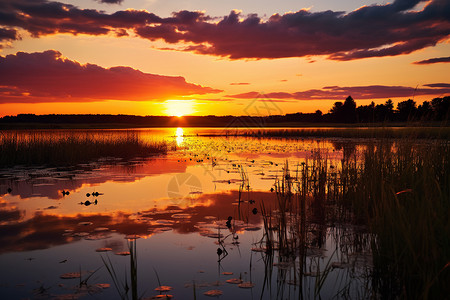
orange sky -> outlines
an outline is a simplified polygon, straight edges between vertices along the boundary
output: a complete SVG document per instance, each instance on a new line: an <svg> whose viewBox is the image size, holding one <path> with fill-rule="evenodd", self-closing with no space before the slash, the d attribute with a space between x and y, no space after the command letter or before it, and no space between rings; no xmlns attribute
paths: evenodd
<svg viewBox="0 0 450 300"><path fill-rule="evenodd" d="M46 114L51 113L83 113L157 115L262 115L301 112L328 111L335 101L342 101L350 94L359 105L383 103L390 98L396 102L412 98L418 102L450 94L450 84L448 74L450 21L444 16L450 5L444 1L395 1L390 4L355 1L286 1L279 5L264 0L260 2L238 1L216 4L201 0L162 2L164 1L126 0L111 4L90 0L53 2L48 0L10 0L0 5L0 12L9 17L0 19L0 116L24 113Z"/></svg>

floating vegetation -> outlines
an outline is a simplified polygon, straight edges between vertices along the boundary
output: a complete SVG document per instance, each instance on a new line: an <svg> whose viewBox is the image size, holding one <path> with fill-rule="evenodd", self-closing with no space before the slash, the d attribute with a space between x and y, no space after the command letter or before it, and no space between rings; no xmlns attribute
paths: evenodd
<svg viewBox="0 0 450 300"><path fill-rule="evenodd" d="M254 283L250 282L243 282L239 284L238 283L238 287L243 288L252 288L256 285Z"/></svg>
<svg viewBox="0 0 450 300"><path fill-rule="evenodd" d="M143 300L148 299L163 299L161 300L167 299L171 299L175 296L168 294L165 294L161 295L157 295L150 298L143 298Z"/></svg>
<svg viewBox="0 0 450 300"><path fill-rule="evenodd" d="M71 279L80 278L81 276L82 275L78 272L69 272L71 273L66 273L59 276L62 279Z"/></svg>
<svg viewBox="0 0 450 300"><path fill-rule="evenodd" d="M171 225L175 223L175 221L173 220L169 220L159 219L161 220L156 220L151 222L152 225Z"/></svg>
<svg viewBox="0 0 450 300"><path fill-rule="evenodd" d="M192 217L192 215L191 214L183 213L178 213L180 214L175 214L171 215L172 218L179 219L188 219Z"/></svg>
<svg viewBox="0 0 450 300"><path fill-rule="evenodd" d="M76 232L78 233L73 233L72 236L77 237L86 237L90 235L90 233L86 232Z"/></svg>
<svg viewBox="0 0 450 300"><path fill-rule="evenodd" d="M161 292L167 292L172 290L173 288L169 286L159 286L153 290Z"/></svg>
<svg viewBox="0 0 450 300"><path fill-rule="evenodd" d="M101 231L109 231L109 228L105 227L98 227L93 230L98 232Z"/></svg>
<svg viewBox="0 0 450 300"><path fill-rule="evenodd" d="M168 231L170 231L174 228L168 227L158 227L160 228L150 229L148 230L151 231L154 233L160 233Z"/></svg>
<svg viewBox="0 0 450 300"><path fill-rule="evenodd" d="M99 232L101 233L92 233L85 237L86 240L98 240L107 239L111 237L111 235L104 232Z"/></svg>
<svg viewBox="0 0 450 300"><path fill-rule="evenodd" d="M214 297L220 296L224 293L220 290L211 290L207 291L203 293L204 295Z"/></svg>
<svg viewBox="0 0 450 300"><path fill-rule="evenodd" d="M89 226L94 224L91 222L81 222L77 224L80 226Z"/></svg>
<svg viewBox="0 0 450 300"><path fill-rule="evenodd" d="M226 280L227 283L234 284L241 284L243 281L241 279L237 278L234 278Z"/></svg>
<svg viewBox="0 0 450 300"><path fill-rule="evenodd" d="M98 248L94 251L99 252L103 252L112 251L112 248L104 247L102 248Z"/></svg>
<svg viewBox="0 0 450 300"><path fill-rule="evenodd" d="M126 235L124 238L128 240L135 240L141 238L141 237L140 235L132 234L128 234L130 235Z"/></svg>

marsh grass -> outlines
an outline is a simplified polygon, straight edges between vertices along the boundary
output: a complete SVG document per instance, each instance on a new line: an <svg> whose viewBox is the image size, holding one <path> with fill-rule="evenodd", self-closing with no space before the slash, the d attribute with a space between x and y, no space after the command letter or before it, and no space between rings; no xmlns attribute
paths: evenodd
<svg viewBox="0 0 450 300"><path fill-rule="evenodd" d="M165 142L146 142L140 137L138 133L131 131L60 131L54 132L42 131L10 132L0 132L0 167L11 167L17 165L70 165L93 161L106 157L124 158L143 157L147 157L156 154L163 154L168 151L169 145Z"/></svg>
<svg viewBox="0 0 450 300"><path fill-rule="evenodd" d="M326 237L334 227L332 235L337 245L339 260L348 264L351 253L371 253L373 265L369 263L363 272L365 291L358 291L359 296L386 299L443 299L449 295L450 269L450 145L447 141L431 140L421 143L406 139L394 143L390 140L381 140L367 145L359 151L345 151L342 159L332 165L325 152L318 150L306 161L297 166L295 176L291 176L287 162L282 177L275 183L276 203L261 203L264 231L261 244L265 246L267 258L277 255L280 262L293 262L299 265L295 284L300 284L311 265L306 262L307 252L316 249L324 249ZM330 261L322 268L317 270L313 297L320 297L323 286L331 271ZM351 296L351 281L344 281L338 293ZM352 273L357 272L353 262Z"/></svg>
<svg viewBox="0 0 450 300"><path fill-rule="evenodd" d="M365 215L371 230L375 235L373 242L374 268L373 281L375 290L384 298L400 298L443 299L449 295L450 271L449 267L450 257L450 170L449 143L430 142L426 144L414 145L410 143L399 143L394 149L388 145L381 145L370 147L364 152L364 159L360 170L358 182L351 200L356 214Z"/></svg>
<svg viewBox="0 0 450 300"><path fill-rule="evenodd" d="M446 126L424 127L419 126L415 127L359 127L333 127L302 128L298 129L294 128L280 129L272 128L274 129L237 129L233 131L229 131L219 136L239 136L261 138L310 138L308 137L328 138L332 137L339 138L349 138L353 139L358 138L380 138L384 139L388 138L397 139L413 139L450 139L450 127Z"/></svg>

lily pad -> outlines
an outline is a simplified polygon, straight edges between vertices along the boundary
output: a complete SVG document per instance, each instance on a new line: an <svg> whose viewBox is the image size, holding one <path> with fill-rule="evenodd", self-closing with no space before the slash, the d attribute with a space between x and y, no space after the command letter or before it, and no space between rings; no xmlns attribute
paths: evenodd
<svg viewBox="0 0 450 300"><path fill-rule="evenodd" d="M223 294L224 293L220 290L210 290L205 292L204 291L204 295L213 297L215 296L219 296Z"/></svg>
<svg viewBox="0 0 450 300"><path fill-rule="evenodd" d="M244 283L240 283L238 286L238 287L243 288L253 288L255 286L254 283L250 282L242 282Z"/></svg>
<svg viewBox="0 0 450 300"><path fill-rule="evenodd" d="M154 289L157 291L162 292L166 292L172 290L172 287L168 286L160 286Z"/></svg>
<svg viewBox="0 0 450 300"><path fill-rule="evenodd" d="M94 251L98 252L103 252L112 251L112 248L109 248L105 247L103 248L99 248Z"/></svg>
<svg viewBox="0 0 450 300"><path fill-rule="evenodd" d="M227 283L234 284L241 284L243 281L241 279L237 278L234 278L226 280Z"/></svg>
<svg viewBox="0 0 450 300"><path fill-rule="evenodd" d="M79 272L69 272L71 273L67 273L60 275L61 280L62 279L71 279L80 278L80 276L81 276Z"/></svg>

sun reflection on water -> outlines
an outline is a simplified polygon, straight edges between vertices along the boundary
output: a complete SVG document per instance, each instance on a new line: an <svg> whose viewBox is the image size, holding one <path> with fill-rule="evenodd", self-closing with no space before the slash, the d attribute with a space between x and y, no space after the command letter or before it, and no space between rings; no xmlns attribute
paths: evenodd
<svg viewBox="0 0 450 300"><path fill-rule="evenodd" d="M177 146L181 146L181 145L184 141L184 132L183 128L179 127L176 130L176 135L175 133Z"/></svg>

